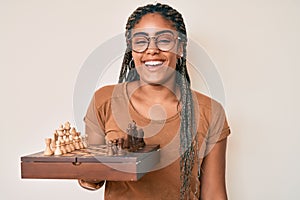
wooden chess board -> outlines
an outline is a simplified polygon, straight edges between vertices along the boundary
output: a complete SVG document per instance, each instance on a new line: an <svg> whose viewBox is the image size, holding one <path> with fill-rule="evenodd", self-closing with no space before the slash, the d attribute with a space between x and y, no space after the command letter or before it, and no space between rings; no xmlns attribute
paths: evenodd
<svg viewBox="0 0 300 200"><path fill-rule="evenodd" d="M21 157L21 174L22 178L47 179L92 179L118 181L137 181L145 174L150 171L158 163L160 158L159 151L159 145L147 145L142 149L141 149L136 152L126 152L126 154L122 156L115 155L113 156L107 156L106 153L105 145L99 145L95 146L91 146L86 149L76 150L72 152L58 156L46 156L41 152L28 155Z"/></svg>

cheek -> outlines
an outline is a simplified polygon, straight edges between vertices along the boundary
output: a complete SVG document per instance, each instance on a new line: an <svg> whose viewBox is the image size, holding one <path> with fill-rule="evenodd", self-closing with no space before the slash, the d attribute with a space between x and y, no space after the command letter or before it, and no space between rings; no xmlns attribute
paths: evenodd
<svg viewBox="0 0 300 200"><path fill-rule="evenodd" d="M175 54L171 54L173 55L169 57L169 61L170 67L175 68L176 68L177 59L177 55Z"/></svg>
<svg viewBox="0 0 300 200"><path fill-rule="evenodd" d="M135 66L140 66L141 64L141 56L139 54L133 53L132 52L132 57L134 61Z"/></svg>

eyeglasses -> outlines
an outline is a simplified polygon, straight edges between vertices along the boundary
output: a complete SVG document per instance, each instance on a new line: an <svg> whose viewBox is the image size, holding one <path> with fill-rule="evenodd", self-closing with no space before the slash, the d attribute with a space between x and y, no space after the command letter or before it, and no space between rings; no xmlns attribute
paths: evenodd
<svg viewBox="0 0 300 200"><path fill-rule="evenodd" d="M134 52L141 53L145 51L149 46L151 39L153 39L157 48L162 51L169 51L173 48L176 43L177 38L179 41L180 39L180 37L176 37L171 33L164 33L154 36L138 35L138 34L133 36L131 39L132 45L132 49Z"/></svg>

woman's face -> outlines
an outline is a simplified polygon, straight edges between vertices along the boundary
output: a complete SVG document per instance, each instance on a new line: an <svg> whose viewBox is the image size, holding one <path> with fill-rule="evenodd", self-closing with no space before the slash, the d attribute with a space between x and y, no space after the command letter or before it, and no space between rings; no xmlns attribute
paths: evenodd
<svg viewBox="0 0 300 200"><path fill-rule="evenodd" d="M140 77L140 81L149 84L164 84L167 82L173 81L175 84L176 70L175 72L177 58L180 57L182 50L182 45L179 45L178 34L170 21L166 19L157 13L151 13L144 15L141 19L134 27L132 34L132 38L131 42L133 50L132 54L137 71Z"/></svg>

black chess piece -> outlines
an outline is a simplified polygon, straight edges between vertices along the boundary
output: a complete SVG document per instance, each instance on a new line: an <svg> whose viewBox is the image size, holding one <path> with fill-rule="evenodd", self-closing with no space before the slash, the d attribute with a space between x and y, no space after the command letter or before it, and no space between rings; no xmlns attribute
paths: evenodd
<svg viewBox="0 0 300 200"><path fill-rule="evenodd" d="M143 129L139 129L138 132L137 139L138 137L138 148L140 149L144 148L146 144L145 145L144 138L144 133Z"/></svg>
<svg viewBox="0 0 300 200"><path fill-rule="evenodd" d="M135 134L135 130L136 126L134 121L131 123L129 123L129 131L128 136L129 150L130 152L134 152L135 150L136 143Z"/></svg>
<svg viewBox="0 0 300 200"><path fill-rule="evenodd" d="M121 156L125 155L125 152L123 148L124 139L123 138L119 138L118 141L118 145L117 150L118 148L117 153L117 155Z"/></svg>

